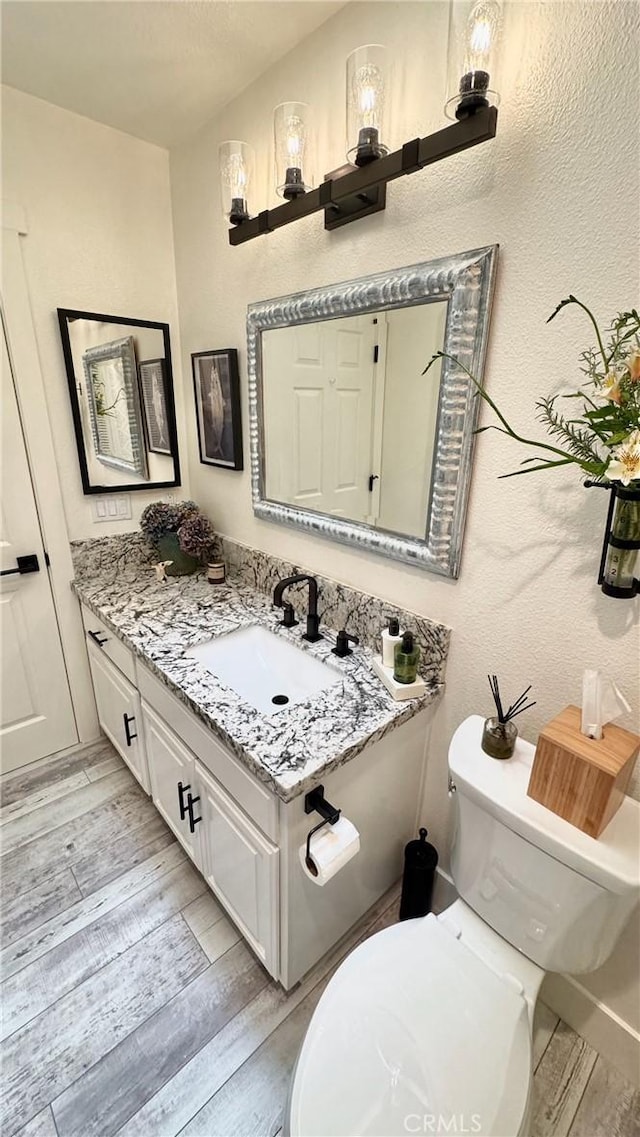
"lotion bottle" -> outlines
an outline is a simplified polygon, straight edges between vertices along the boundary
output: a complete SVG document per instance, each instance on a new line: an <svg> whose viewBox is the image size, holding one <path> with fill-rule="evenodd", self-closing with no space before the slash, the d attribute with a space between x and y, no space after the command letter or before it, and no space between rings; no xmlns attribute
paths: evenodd
<svg viewBox="0 0 640 1137"><path fill-rule="evenodd" d="M390 617L388 627L383 630L381 634L382 648L382 660L383 666L393 669L395 664L395 649L397 645L401 643L402 637L400 631L399 620L395 617Z"/></svg>
<svg viewBox="0 0 640 1137"><path fill-rule="evenodd" d="M417 669L420 656L420 649L415 643L413 633L405 630L401 642L395 645L394 661L394 671L393 676L396 682L406 684L415 682L417 675Z"/></svg>

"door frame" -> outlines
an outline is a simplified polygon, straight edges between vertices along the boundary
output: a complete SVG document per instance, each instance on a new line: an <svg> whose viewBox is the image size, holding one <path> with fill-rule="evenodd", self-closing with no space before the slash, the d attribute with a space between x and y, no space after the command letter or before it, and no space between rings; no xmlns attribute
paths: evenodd
<svg viewBox="0 0 640 1137"><path fill-rule="evenodd" d="M2 316L30 469L43 542L50 559L49 576L78 734L79 743L92 742L100 736L79 605L69 586L75 577L43 380L22 252L22 243L28 236L28 226L24 208L3 201L2 206L3 247L2 254Z"/></svg>

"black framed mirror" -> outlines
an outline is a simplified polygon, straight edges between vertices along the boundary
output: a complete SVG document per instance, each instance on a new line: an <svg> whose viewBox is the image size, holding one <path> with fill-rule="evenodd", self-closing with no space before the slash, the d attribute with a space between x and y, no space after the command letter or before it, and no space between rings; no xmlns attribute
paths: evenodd
<svg viewBox="0 0 640 1137"><path fill-rule="evenodd" d="M91 494L173 487L181 483L176 423L169 325L165 323L59 308L58 315L84 494Z"/></svg>

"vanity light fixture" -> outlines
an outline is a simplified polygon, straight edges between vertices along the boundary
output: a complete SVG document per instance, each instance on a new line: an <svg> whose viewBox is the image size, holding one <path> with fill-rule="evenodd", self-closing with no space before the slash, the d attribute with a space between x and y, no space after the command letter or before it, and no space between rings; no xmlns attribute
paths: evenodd
<svg viewBox="0 0 640 1137"><path fill-rule="evenodd" d="M310 110L308 104L299 102L284 102L274 109L274 137L276 176L276 192L287 200L292 200L306 193L313 186L309 173L309 160Z"/></svg>
<svg viewBox="0 0 640 1137"><path fill-rule="evenodd" d="M445 112L449 118L460 121L491 105L499 106L499 94L497 88L499 53L502 24L502 0L453 0L450 6L447 98Z"/></svg>
<svg viewBox="0 0 640 1137"><path fill-rule="evenodd" d="M387 154L389 149L382 143L383 125L387 79L387 49L381 45L374 44L357 47L347 58L346 73L347 147L347 159L359 168Z"/></svg>
<svg viewBox="0 0 640 1137"><path fill-rule="evenodd" d="M219 161L222 209L225 217L234 225L239 225L249 220L248 194L253 174L255 161L253 148L243 141L229 140L219 144Z"/></svg>
<svg viewBox="0 0 640 1137"><path fill-rule="evenodd" d="M224 211L230 221L229 244L238 245L322 210L325 228L329 231L386 208L386 183L496 137L497 124L497 66L502 24L502 0L451 0L448 77L446 114L454 120L453 124L428 136L407 141L401 148L389 154L384 138L384 115L388 86L388 52L382 45L365 45L354 50L347 59L347 150L351 164L331 173L313 190L307 170L309 146L307 105L286 102L274 111L274 124L277 192L287 199L284 204L250 218L244 197L244 209L233 208L232 197ZM241 147L243 143L228 143L223 145ZM225 176L221 166L224 199ZM296 113L288 108L305 108Z"/></svg>

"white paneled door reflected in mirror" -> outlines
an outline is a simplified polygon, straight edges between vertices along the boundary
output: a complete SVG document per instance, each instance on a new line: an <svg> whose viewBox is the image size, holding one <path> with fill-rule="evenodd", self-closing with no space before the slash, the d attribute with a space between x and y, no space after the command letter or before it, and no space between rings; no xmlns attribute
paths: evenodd
<svg viewBox="0 0 640 1137"><path fill-rule="evenodd" d="M252 305L248 313L248 349L254 510L259 517L292 525L455 577L458 573L478 405L473 385L465 369L482 378L497 255L496 246ZM424 375L425 366L437 351L446 355Z"/></svg>
<svg viewBox="0 0 640 1137"><path fill-rule="evenodd" d="M168 324L109 316L58 308L58 312L83 488L86 494L103 493L114 488L130 490L180 485L180 480L169 332Z"/></svg>
<svg viewBox="0 0 640 1137"><path fill-rule="evenodd" d="M268 499L425 540L426 535L439 391L439 367L423 377L424 363L443 347L448 303L444 300L425 305L370 313L265 331L262 338L264 385L265 490Z"/></svg>

